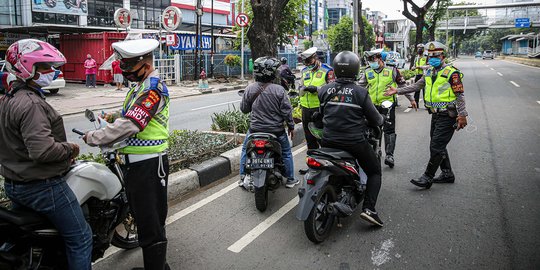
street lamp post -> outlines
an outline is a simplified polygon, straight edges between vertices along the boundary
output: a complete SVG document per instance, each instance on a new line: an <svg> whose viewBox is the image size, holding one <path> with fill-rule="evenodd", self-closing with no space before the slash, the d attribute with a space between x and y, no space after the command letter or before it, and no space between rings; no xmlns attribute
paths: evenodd
<svg viewBox="0 0 540 270"><path fill-rule="evenodd" d="M211 56L210 73L210 77L213 78L214 78L214 56L215 50L214 31L214 0L211 0Z"/></svg>
<svg viewBox="0 0 540 270"><path fill-rule="evenodd" d="M241 81L242 81L246 80L244 78L244 28L246 27L242 27L241 38L241 77ZM241 13L244 13L244 4L245 0L242 0L241 11Z"/></svg>

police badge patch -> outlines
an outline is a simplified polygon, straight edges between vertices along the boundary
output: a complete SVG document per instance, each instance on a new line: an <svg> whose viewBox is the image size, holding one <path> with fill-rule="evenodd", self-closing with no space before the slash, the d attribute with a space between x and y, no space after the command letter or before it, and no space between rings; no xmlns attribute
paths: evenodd
<svg viewBox="0 0 540 270"><path fill-rule="evenodd" d="M388 70L384 70L383 72L383 76L387 77L388 75L389 77L390 73Z"/></svg>
<svg viewBox="0 0 540 270"><path fill-rule="evenodd" d="M315 76L317 78L322 78L323 74L323 72L319 71L318 71Z"/></svg>

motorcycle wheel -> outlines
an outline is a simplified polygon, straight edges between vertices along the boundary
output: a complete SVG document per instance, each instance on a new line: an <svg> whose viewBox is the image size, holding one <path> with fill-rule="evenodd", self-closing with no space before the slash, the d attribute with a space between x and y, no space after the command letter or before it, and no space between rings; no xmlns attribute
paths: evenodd
<svg viewBox="0 0 540 270"><path fill-rule="evenodd" d="M333 187L327 184L321 191L317 197L314 205L309 216L304 222L304 227L306 235L310 241L317 244L323 242L329 235L334 224L335 216L327 213L327 208L329 204L336 201L337 197L335 191Z"/></svg>
<svg viewBox="0 0 540 270"><path fill-rule="evenodd" d="M256 207L260 212L264 212L267 208L268 204L268 189L266 185L262 186L264 187L259 188L255 188L255 201Z"/></svg>
<svg viewBox="0 0 540 270"><path fill-rule="evenodd" d="M127 216L124 221L116 227L111 241L111 244L116 247L127 250L139 247L139 245L136 224L130 213L130 215Z"/></svg>

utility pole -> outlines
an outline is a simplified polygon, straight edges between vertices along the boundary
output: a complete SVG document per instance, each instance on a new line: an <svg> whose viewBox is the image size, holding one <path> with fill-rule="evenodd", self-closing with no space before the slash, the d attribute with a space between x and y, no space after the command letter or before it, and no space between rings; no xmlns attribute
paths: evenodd
<svg viewBox="0 0 540 270"><path fill-rule="evenodd" d="M214 78L214 59L215 49L214 30L214 0L211 0L211 56L210 73L210 77L213 78Z"/></svg>
<svg viewBox="0 0 540 270"><path fill-rule="evenodd" d="M241 76L240 80L243 81L245 80L244 75L244 31L245 27L242 27L241 40ZM242 0L241 11L241 13L244 13L244 2L247 0Z"/></svg>
<svg viewBox="0 0 540 270"><path fill-rule="evenodd" d="M312 33L313 35L313 26L312 9L312 5L311 0L309 0L309 31L310 40L313 42Z"/></svg>
<svg viewBox="0 0 540 270"><path fill-rule="evenodd" d="M358 22L359 15L358 12L358 0L353 0L353 33L352 48L354 53L358 55L358 29L359 31Z"/></svg>
<svg viewBox="0 0 540 270"><path fill-rule="evenodd" d="M197 18L196 19L196 44L194 61L195 65L194 72L194 80L197 80L200 72L199 63L199 56L200 38L201 32L200 30L201 26L202 6L202 0L197 0L196 11Z"/></svg>

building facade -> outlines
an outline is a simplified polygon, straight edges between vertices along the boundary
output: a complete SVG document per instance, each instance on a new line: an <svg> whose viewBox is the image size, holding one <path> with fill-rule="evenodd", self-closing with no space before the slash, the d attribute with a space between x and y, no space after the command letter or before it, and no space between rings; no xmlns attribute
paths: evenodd
<svg viewBox="0 0 540 270"><path fill-rule="evenodd" d="M351 16L352 18L352 4L350 0L328 0L327 2L328 16L328 25L334 25L338 23L340 19L344 16Z"/></svg>

